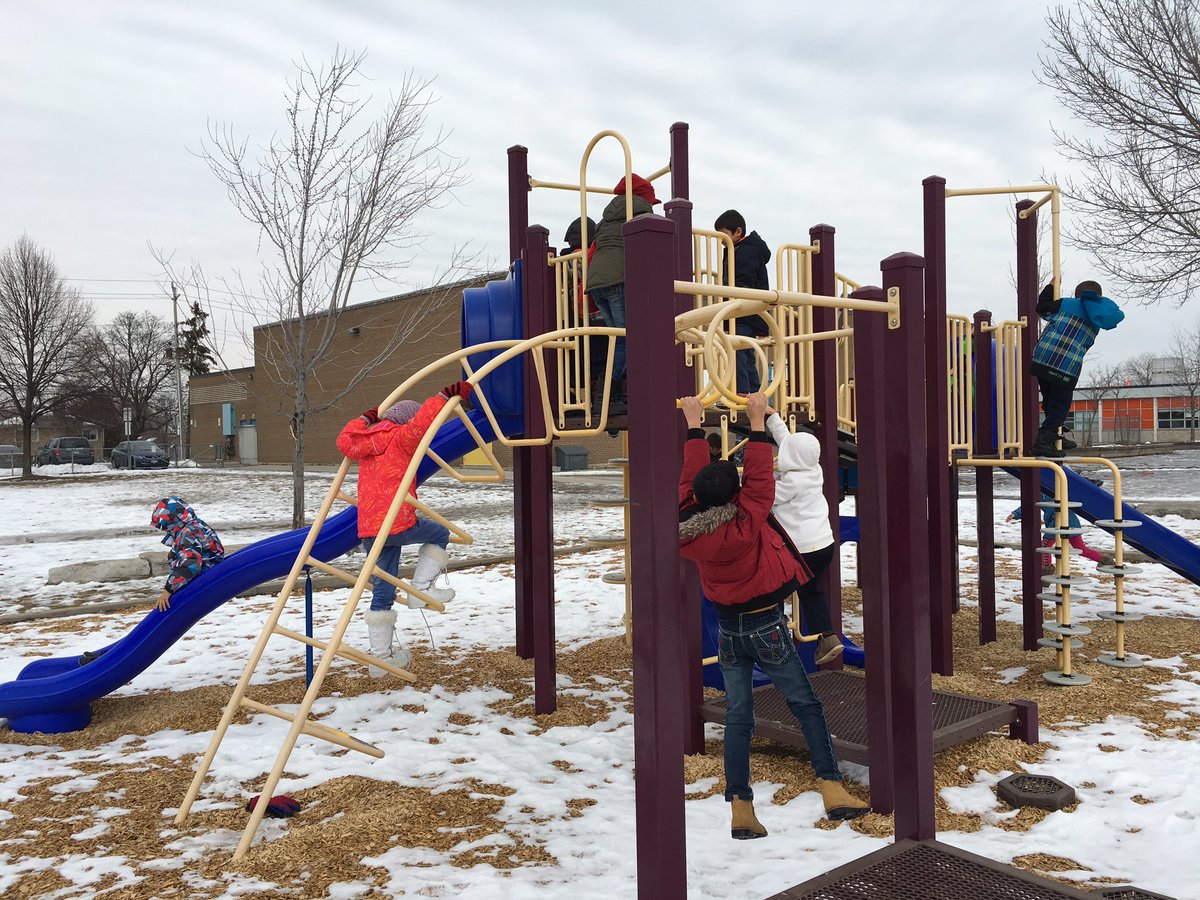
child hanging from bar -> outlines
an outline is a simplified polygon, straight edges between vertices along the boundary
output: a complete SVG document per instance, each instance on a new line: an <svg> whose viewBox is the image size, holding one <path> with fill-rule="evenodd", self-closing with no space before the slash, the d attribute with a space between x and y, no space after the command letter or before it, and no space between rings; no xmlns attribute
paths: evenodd
<svg viewBox="0 0 1200 900"><path fill-rule="evenodd" d="M776 483L772 514L782 530L785 546L811 573L809 580L801 584L797 593L808 632L820 634L814 661L819 665L835 660L843 651L843 644L833 629L827 600L820 588L819 579L829 566L836 548L830 520L830 511L824 495L819 440L805 429L792 434L775 409L768 407L767 427L778 448L779 477Z"/></svg>
<svg viewBox="0 0 1200 900"><path fill-rule="evenodd" d="M705 594L713 601L719 620L718 660L725 682L727 705L724 745L725 796L732 809L731 836L735 839L758 839L768 834L754 813L750 773L750 746L755 724L752 682L755 664L770 677L802 727L827 814L830 819L851 819L869 812L869 805L848 794L843 784L821 702L815 693L796 654L782 604L809 577L801 562L785 549L781 535L768 524L775 489L773 458L765 428L766 397L758 391L747 398L751 430L740 483L736 465L726 459L709 463L709 447L703 433L703 401L692 396L679 401L689 429L680 482L680 554L697 564Z"/></svg>
<svg viewBox="0 0 1200 900"><path fill-rule="evenodd" d="M339 452L359 462L358 508L358 532L368 552L381 527L413 455L436 416L452 396L460 396L465 404L474 386L461 380L422 402L401 400L380 415L376 406L349 422L335 441ZM437 521L418 517L411 504L402 504L376 565L392 577L397 576L402 546L419 544L411 585L444 604L456 596L452 587L434 587L434 580L443 573L449 560L447 549L450 531ZM398 642L393 646L397 614L393 608L396 590L392 583L373 574L371 606L366 613L370 655L403 669L411 662L411 652ZM426 602L410 593L406 604L411 608L423 608ZM372 677L387 675L387 671L371 665L368 670ZM409 495L416 497L415 487L409 487Z"/></svg>

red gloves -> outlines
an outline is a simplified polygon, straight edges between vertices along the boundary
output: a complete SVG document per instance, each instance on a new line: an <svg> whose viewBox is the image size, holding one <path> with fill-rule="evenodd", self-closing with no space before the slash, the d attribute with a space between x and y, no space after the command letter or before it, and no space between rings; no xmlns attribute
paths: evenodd
<svg viewBox="0 0 1200 900"><path fill-rule="evenodd" d="M440 390L441 395L448 399L457 396L461 397L464 402L469 398L474 386L466 381L459 381Z"/></svg>
<svg viewBox="0 0 1200 900"><path fill-rule="evenodd" d="M271 798L267 805L266 816L273 818L290 818L300 811L301 805L291 797L284 795L278 795ZM255 795L246 805L246 811L253 811L261 796Z"/></svg>
<svg viewBox="0 0 1200 900"><path fill-rule="evenodd" d="M378 406L371 408L363 413L361 417L363 418L368 426L372 426L380 421L378 413Z"/></svg>

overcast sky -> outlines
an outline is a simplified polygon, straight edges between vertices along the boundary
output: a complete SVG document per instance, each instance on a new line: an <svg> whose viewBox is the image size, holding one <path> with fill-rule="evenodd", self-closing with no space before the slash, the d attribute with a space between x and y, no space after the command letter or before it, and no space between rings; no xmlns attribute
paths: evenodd
<svg viewBox="0 0 1200 900"><path fill-rule="evenodd" d="M366 51L367 90L384 100L408 71L436 81L430 122L452 131L446 148L466 160L470 180L451 205L423 216L418 226L428 237L402 283L372 286L361 299L418 288L467 240L498 265L507 261L506 148L527 145L534 178L575 181L582 149L598 130L618 129L631 143L635 169L648 173L667 163L669 126L689 122L694 222L707 227L725 208L736 207L771 246L806 241L809 226L823 221L837 228L837 269L860 282L879 283L878 260L900 250L922 251L921 179L938 173L954 187L1024 184L1071 171L1055 150L1050 126L1078 128L1032 75L1043 47L1045 2L880 1L831 4L780 2L631 2L612 0L591 5L523 2L229 2L4 2L3 53L0 57L0 242L28 232L94 302L102 321L125 308L149 308L170 318L170 305L151 280L159 273L147 241L173 252L177 263L195 259L212 275L256 272L258 243L198 154L209 122L230 122L238 133L264 143L281 127L285 84L295 59L326 60L336 46ZM990 308L999 319L1013 316L1011 198L968 198L948 202L949 302L953 312ZM1128 317L1119 332L1101 337L1093 354L1108 364L1162 345L1161 323L1195 313L1124 304ZM538 190L531 197L531 220L546 225L557 243L574 212L567 194ZM588 182L614 183L622 170L615 143L595 155ZM1083 253L1066 250L1063 280L1069 286L1091 274ZM248 359L228 343L228 362L243 365ZM598 220L603 198L588 207ZM1105 291L1123 303L1117 284Z"/></svg>

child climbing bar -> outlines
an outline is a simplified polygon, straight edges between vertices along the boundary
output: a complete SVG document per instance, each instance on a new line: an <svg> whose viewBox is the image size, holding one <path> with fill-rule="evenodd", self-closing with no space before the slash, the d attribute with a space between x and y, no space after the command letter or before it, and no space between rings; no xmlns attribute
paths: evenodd
<svg viewBox="0 0 1200 900"><path fill-rule="evenodd" d="M779 477L776 483L772 514L783 532L787 549L804 564L812 576L798 589L798 597L809 632L820 634L814 661L819 665L835 660L843 651L842 642L834 632L827 601L819 586L819 578L830 565L835 548L829 508L824 496L823 475L820 463L820 443L814 435L806 431L792 433L775 410L768 407L767 427L778 448Z"/></svg>
<svg viewBox="0 0 1200 900"><path fill-rule="evenodd" d="M346 424L335 443L342 454L359 462L358 509L358 533L367 549L373 544L420 440L451 396L468 400L473 386L469 382L459 381L424 401L401 400L380 415L375 407ZM437 522L417 516L411 504L402 504L376 565L393 577L397 576L402 546L419 545L412 586L443 603L453 600L453 589L434 587L434 580L445 570L448 560L449 529ZM411 662L411 652L397 641L393 650L397 614L393 608L396 590L391 582L373 575L371 605L366 614L370 654L402 669ZM406 604L411 608L425 607L425 601L409 593ZM386 671L371 665L370 675L380 678ZM410 487L409 495L416 499L415 488Z"/></svg>
<svg viewBox="0 0 1200 900"><path fill-rule="evenodd" d="M680 554L697 564L705 594L714 602L719 620L718 661L725 681L727 700L724 748L725 796L732 809L731 837L741 840L765 837L767 832L755 815L750 777L750 746L755 724L752 685L754 665L758 665L785 697L804 734L829 819L851 819L867 813L870 805L851 796L843 785L823 708L796 654L783 610L783 602L810 577L801 562L785 549L781 535L767 524L775 494L773 459L765 426L767 399L760 391L749 395L747 410L751 429L740 483L736 465L726 460L709 462L709 448L702 429L703 405L699 398L682 398L680 404L688 426L680 484Z"/></svg>

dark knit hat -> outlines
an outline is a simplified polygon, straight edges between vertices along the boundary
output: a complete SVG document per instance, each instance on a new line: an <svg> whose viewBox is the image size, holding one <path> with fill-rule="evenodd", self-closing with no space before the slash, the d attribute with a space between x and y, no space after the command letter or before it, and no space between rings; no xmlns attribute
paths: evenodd
<svg viewBox="0 0 1200 900"><path fill-rule="evenodd" d="M736 464L727 460L713 461L702 468L693 479L692 486L693 493L699 505L704 508L722 506L732 501L740 486L740 482Z"/></svg>

